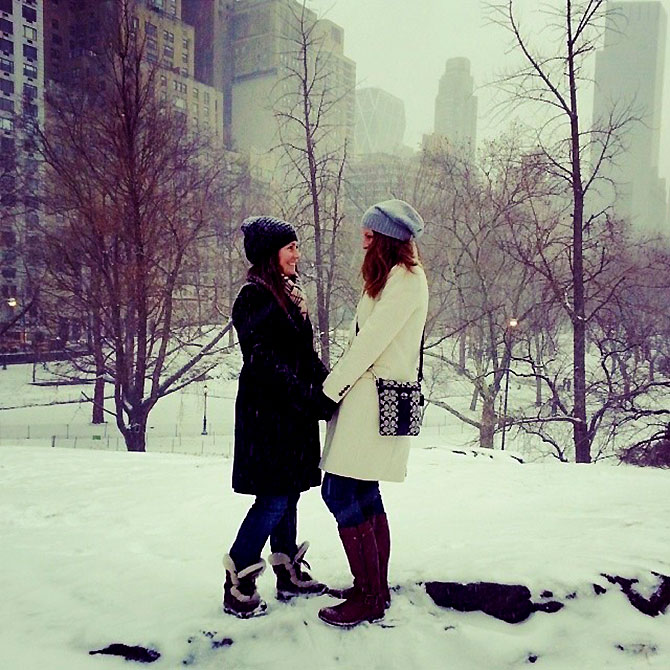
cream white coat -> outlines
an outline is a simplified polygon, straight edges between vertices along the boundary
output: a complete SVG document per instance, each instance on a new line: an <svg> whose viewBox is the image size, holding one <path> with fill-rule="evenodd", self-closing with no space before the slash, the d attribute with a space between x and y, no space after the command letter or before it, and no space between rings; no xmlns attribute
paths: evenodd
<svg viewBox="0 0 670 670"><path fill-rule="evenodd" d="M364 480L403 481L406 474L411 437L380 436L378 399L374 376L401 381L415 381L417 377L420 344L428 310L428 289L425 274L421 266L409 271L403 266L394 266L381 293L375 300L364 294L358 305L355 319L350 330L350 346L324 382L324 394L341 404L328 425L323 454L320 466L326 472ZM354 332L358 321L359 333Z"/></svg>

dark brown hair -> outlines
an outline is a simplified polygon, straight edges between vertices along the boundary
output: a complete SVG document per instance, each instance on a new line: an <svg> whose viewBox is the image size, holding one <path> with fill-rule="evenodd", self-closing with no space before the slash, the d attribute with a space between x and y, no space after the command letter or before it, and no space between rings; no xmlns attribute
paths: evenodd
<svg viewBox="0 0 670 670"><path fill-rule="evenodd" d="M411 240L403 241L375 232L366 253L361 270L364 282L364 290L370 297L375 298L380 294L386 283L390 270L396 265L401 264L410 271L419 264L418 251L415 244Z"/></svg>
<svg viewBox="0 0 670 670"><path fill-rule="evenodd" d="M283 310L288 313L289 305L289 298L285 289L285 281L279 264L278 253L275 253L266 258L261 262L251 266L248 271L247 278L250 281L256 281L267 287L272 293Z"/></svg>

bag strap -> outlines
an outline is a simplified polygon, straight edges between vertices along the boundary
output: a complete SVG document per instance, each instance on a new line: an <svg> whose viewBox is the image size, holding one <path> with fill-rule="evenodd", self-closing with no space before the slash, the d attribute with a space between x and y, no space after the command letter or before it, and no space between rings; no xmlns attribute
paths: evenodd
<svg viewBox="0 0 670 670"><path fill-rule="evenodd" d="M419 358L418 379L419 383L423 381L423 367L424 355L425 333L425 327L424 327L421 340ZM359 331L358 319L356 317L355 326L355 334L358 335ZM373 375L375 374L370 367Z"/></svg>

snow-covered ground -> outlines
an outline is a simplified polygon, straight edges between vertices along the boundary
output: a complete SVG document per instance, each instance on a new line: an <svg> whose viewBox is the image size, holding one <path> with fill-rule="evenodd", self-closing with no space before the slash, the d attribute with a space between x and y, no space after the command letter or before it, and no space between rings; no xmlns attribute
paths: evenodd
<svg viewBox="0 0 670 670"><path fill-rule="evenodd" d="M328 628L316 618L317 609L332 601L326 596L285 605L273 600L273 576L269 570L260 578L260 590L269 600L269 616L242 622L220 612L221 555L228 549L250 499L230 492L230 461L224 458L27 447L0 448L2 545L0 654L3 668L70 670L128 667L124 660L87 654L115 642L154 648L163 655L153 667L178 668L195 650L199 668L454 668L461 670L524 667L534 655L538 667L550 669L670 668L670 616L651 618L635 610L620 591L601 578L601 572L636 578L652 586L651 571L670 574L668 472L619 467L548 464L520 465L516 461L457 455L440 445L423 444L412 452L409 478L404 484L382 486L393 535L391 579L399 588L384 624L364 625L349 632ZM536 613L523 624L509 625L478 612L465 614L436 607L419 584L426 580L489 581L526 584L536 597L546 588L566 604L558 614ZM333 521L314 489L300 500L300 538L312 542L308 555L314 575L334 586L347 583L347 568ZM234 640L232 645L209 651L203 630ZM596 597L592 583L605 585L607 593Z"/></svg>
<svg viewBox="0 0 670 670"><path fill-rule="evenodd" d="M654 619L639 612L600 573L639 579L641 591L649 593L657 583L653 573L670 574L670 472L621 466L544 463L522 464L497 451L494 458L463 446L474 436L455 423L440 424L436 414L412 450L406 483L381 485L393 536L390 580L397 588L385 622L340 632L319 622L316 610L334 601L326 596L285 605L273 600L273 572L263 574L258 586L269 603L269 616L243 622L221 613L222 554L227 551L251 499L230 491L230 460L222 455L191 455L151 452L138 454L82 446L106 447L105 441L80 442L77 449L64 438L54 449L39 439L12 439L7 433L30 425L52 435L54 425L67 425L69 434L90 430L86 406L60 405L0 411L0 594L0 669L75 670L130 667L122 658L87 654L115 642L157 649L162 657L150 667L173 669L181 667L290 670L320 668L497 670L530 666L552 670L670 668L670 611ZM437 607L424 591L422 581L525 583L536 598L547 589L566 606L556 614L535 613L522 624L510 625L479 612L463 613ZM314 489L300 499L300 539L312 543L307 556L314 575L332 585L347 585L348 572L333 520ZM172 433L198 441L204 404L199 388L166 399L153 416L156 448ZM224 440L231 421L234 383L224 379L209 384L208 426ZM48 402L55 390L25 388L26 367L0 372L0 408L31 394ZM212 650L211 640L233 640ZM607 592L597 596L592 585L603 585Z"/></svg>

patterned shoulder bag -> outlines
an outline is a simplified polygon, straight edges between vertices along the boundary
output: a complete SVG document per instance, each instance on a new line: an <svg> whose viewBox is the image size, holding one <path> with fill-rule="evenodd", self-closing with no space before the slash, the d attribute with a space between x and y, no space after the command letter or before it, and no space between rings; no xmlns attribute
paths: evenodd
<svg viewBox="0 0 670 670"><path fill-rule="evenodd" d="M419 361L418 377L416 382L403 382L385 379L376 376L372 368L369 368L375 379L378 394L380 427L379 431L381 436L415 436L419 434L422 422L425 402L421 387L421 383L423 379L423 353L425 333L425 329L421 341ZM358 322L356 322L356 335L359 331Z"/></svg>

